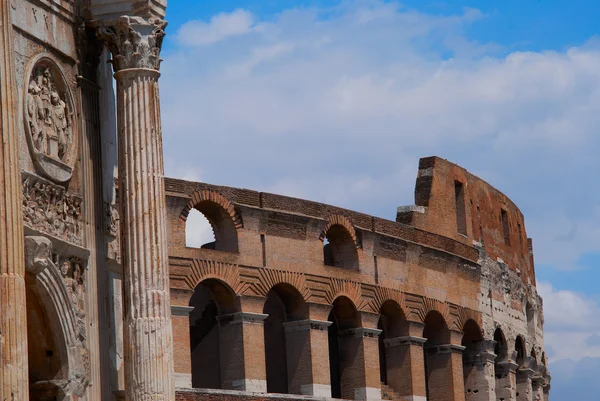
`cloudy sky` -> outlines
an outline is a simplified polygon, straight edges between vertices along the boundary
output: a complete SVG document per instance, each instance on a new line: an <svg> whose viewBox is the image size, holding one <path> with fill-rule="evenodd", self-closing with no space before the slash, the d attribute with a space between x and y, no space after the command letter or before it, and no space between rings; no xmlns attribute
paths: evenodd
<svg viewBox="0 0 600 401"><path fill-rule="evenodd" d="M600 287L600 186L598 182L600 139L600 73L599 2L591 0L409 0L402 2L367 0L221 0L217 2L169 0L168 33L163 52L161 88L166 169L169 176L280 193L326 202L394 220L396 206L412 204L418 158L434 154L457 163L496 186L518 204L526 217L528 235L534 239L538 287L545 300L546 346L551 361L553 401L595 401L600 385Z"/></svg>

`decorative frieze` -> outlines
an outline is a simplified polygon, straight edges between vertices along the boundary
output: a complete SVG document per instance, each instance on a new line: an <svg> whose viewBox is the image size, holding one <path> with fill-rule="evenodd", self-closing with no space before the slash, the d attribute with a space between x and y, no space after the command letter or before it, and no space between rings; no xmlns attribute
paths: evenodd
<svg viewBox="0 0 600 401"><path fill-rule="evenodd" d="M53 184L46 180L23 171L22 176L24 223L31 228L77 245L82 245L82 225L81 220L82 198L74 195L69 195L64 187Z"/></svg>

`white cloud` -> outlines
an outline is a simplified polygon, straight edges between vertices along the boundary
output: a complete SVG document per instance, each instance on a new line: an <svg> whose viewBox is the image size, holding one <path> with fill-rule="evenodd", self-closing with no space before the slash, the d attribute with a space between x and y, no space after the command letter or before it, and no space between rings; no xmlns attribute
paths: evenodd
<svg viewBox="0 0 600 401"><path fill-rule="evenodd" d="M179 30L177 36L179 43L185 46L201 46L213 44L234 36L242 35L250 32L255 29L254 22L255 20L253 14L243 9L238 9L230 13L221 13L212 17L209 23L201 21L191 21L184 24Z"/></svg>
<svg viewBox="0 0 600 401"><path fill-rule="evenodd" d="M196 209L192 209L188 216L186 224L186 246L191 247L198 248L207 243L212 242L215 240L212 228L209 222L203 214Z"/></svg>
<svg viewBox="0 0 600 401"><path fill-rule="evenodd" d="M550 283L542 282L537 285L539 291L544 300L545 336L545 345L551 361L566 359L577 361L585 357L600 357L600 343L595 340L600 333L600 308L595 301L575 292L555 289Z"/></svg>
<svg viewBox="0 0 600 401"><path fill-rule="evenodd" d="M393 219L398 205L412 202L418 157L436 154L457 162L502 190L517 203L525 214L529 236L533 237L536 262L566 269L575 268L582 253L600 250L598 240L600 187L591 185L600 166L598 159L600 115L600 46L595 41L564 51L504 53L498 45L473 43L462 31L474 21L485 17L476 10L466 10L460 15L437 16L404 9L397 4L357 0L336 9L288 9L266 22L244 11L214 17L210 23L190 22L177 32L180 47L164 51L162 99L166 156L201 172L208 182L274 191L331 203ZM198 46L219 41L218 46ZM197 36L192 30L201 27Z"/></svg>

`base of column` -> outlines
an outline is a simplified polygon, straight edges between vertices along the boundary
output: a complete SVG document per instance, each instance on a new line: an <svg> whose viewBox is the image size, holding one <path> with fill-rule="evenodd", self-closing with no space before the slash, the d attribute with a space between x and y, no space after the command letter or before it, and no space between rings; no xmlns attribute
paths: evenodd
<svg viewBox="0 0 600 401"><path fill-rule="evenodd" d="M267 393L267 384L266 380L252 379L242 379L240 380L236 380L232 382L232 390L251 392L260 393Z"/></svg>
<svg viewBox="0 0 600 401"><path fill-rule="evenodd" d="M402 399L405 401L427 401L427 397L425 396L421 396L414 395L410 396L404 396Z"/></svg>
<svg viewBox="0 0 600 401"><path fill-rule="evenodd" d="M354 388L354 399L363 401L380 400L382 399L381 394L381 388L375 388L363 387L361 388Z"/></svg>
<svg viewBox="0 0 600 401"><path fill-rule="evenodd" d="M174 379L175 387L178 388L192 388L192 376L191 374L179 373L175 373L174 375Z"/></svg>
<svg viewBox="0 0 600 401"><path fill-rule="evenodd" d="M301 394L307 396L331 398L331 386L323 384L307 384L301 386Z"/></svg>

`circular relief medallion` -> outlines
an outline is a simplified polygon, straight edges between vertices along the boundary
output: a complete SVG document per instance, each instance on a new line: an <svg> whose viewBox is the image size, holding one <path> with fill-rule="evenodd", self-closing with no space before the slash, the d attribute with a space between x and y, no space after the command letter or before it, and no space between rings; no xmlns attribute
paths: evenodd
<svg viewBox="0 0 600 401"><path fill-rule="evenodd" d="M56 182L63 183L69 180L72 176L75 154L77 133L75 115L75 105L74 100L63 73L57 63L48 55L39 55L29 63L29 77L25 89L24 108L25 130L28 144L34 163L41 174Z"/></svg>

